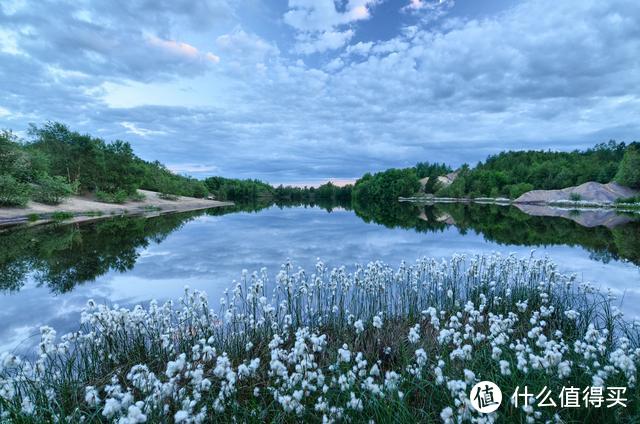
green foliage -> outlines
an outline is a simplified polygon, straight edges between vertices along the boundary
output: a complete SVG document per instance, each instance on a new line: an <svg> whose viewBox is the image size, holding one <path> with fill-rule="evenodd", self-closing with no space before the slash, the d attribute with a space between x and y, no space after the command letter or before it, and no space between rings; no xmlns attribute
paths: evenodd
<svg viewBox="0 0 640 424"><path fill-rule="evenodd" d="M74 214L69 212L61 211L57 211L59 212L54 212L51 216L52 219L57 222L61 222L70 219L74 217Z"/></svg>
<svg viewBox="0 0 640 424"><path fill-rule="evenodd" d="M68 183L64 177L60 176L51 177L45 173L38 181L38 185L32 190L32 198L37 202L53 205L61 203L63 199L77 193L78 185L77 181L72 184Z"/></svg>
<svg viewBox="0 0 640 424"><path fill-rule="evenodd" d="M446 197L493 197L504 196L515 198L531 189L559 189L582 184L591 181L606 183L612 181L627 149L626 144L611 141L583 151L562 152L542 151L507 151L488 157L486 161L473 168L464 167L455 182L451 185L438 191L436 195Z"/></svg>
<svg viewBox="0 0 640 424"><path fill-rule="evenodd" d="M35 213L33 213L28 215L28 221L31 222L35 222L39 220L39 215Z"/></svg>
<svg viewBox="0 0 640 424"><path fill-rule="evenodd" d="M28 185L20 182L10 175L0 175L0 205L9 206L25 206L29 199L30 190Z"/></svg>
<svg viewBox="0 0 640 424"><path fill-rule="evenodd" d="M38 185L33 194L46 203L58 203L64 196L69 195L68 189L97 192L104 201L115 202L122 202L128 198L138 199L136 189L141 188L177 195L205 198L209 192L206 185L197 179L174 174L159 162L146 162L135 155L129 143L119 140L109 143L101 139L73 131L61 123L50 122L40 126L31 126L29 132L32 139L26 143L21 141L10 131L0 131L0 175L10 175L18 182ZM68 187L62 185L63 181L69 183ZM122 191L126 194L123 201Z"/></svg>
<svg viewBox="0 0 640 424"><path fill-rule="evenodd" d="M582 196L578 193L572 192L569 197L571 201L577 202L581 200L582 200Z"/></svg>
<svg viewBox="0 0 640 424"><path fill-rule="evenodd" d="M634 197L622 198L616 199L615 203L618 204L635 204L640 203L640 196L632 196Z"/></svg>
<svg viewBox="0 0 640 424"><path fill-rule="evenodd" d="M535 189L533 185L529 183L520 183L516 184L505 186L505 190L506 190L510 199L515 199L519 197L523 194L530 191ZM497 196L491 196L494 197L499 197Z"/></svg>
<svg viewBox="0 0 640 424"><path fill-rule="evenodd" d="M620 164L615 179L619 184L633 188L640 188L640 148L638 144L633 144L628 147Z"/></svg>
<svg viewBox="0 0 640 424"><path fill-rule="evenodd" d="M417 192L420 188L419 180L413 167L406 169L391 169L371 175L367 173L354 184L352 195L354 202L362 204L374 204L372 203L387 204L397 202L398 198L411 196Z"/></svg>
<svg viewBox="0 0 640 424"><path fill-rule="evenodd" d="M145 200L146 198L145 194L142 193L138 191L137 191L134 193L129 195L129 199L132 201L137 202L141 202Z"/></svg>
<svg viewBox="0 0 640 424"><path fill-rule="evenodd" d="M142 170L142 178L139 188L169 194L191 197L201 198L205 197L210 193L204 182L190 177L175 174L158 161L148 162L138 159L137 161Z"/></svg>
<svg viewBox="0 0 640 424"><path fill-rule="evenodd" d="M161 199L170 201L174 201L178 200L178 196L169 193L163 192L162 192L157 196Z"/></svg>
<svg viewBox="0 0 640 424"><path fill-rule="evenodd" d="M297 187L281 185L274 187L267 183L256 179L231 179L216 176L203 180L209 191L215 195L217 200L230 200L243 203L250 202L254 203L269 200L277 202L299 202L304 203L325 202L350 203L352 185L338 187L330 181L318 187Z"/></svg>
<svg viewBox="0 0 640 424"><path fill-rule="evenodd" d="M421 179L428 177L428 179L425 184L423 190L426 193L433 193L439 188L438 186L437 177L450 173L452 170L449 166L443 163L443 164L424 162L420 162L415 165L415 169L417 177Z"/></svg>
<svg viewBox="0 0 640 424"><path fill-rule="evenodd" d="M238 179L232 179L214 176L205 179L204 183L209 191L215 195L218 200L246 201L266 197L273 197L275 190L272 186L267 183L254 179L248 179L244 180Z"/></svg>
<svg viewBox="0 0 640 424"><path fill-rule="evenodd" d="M121 204L126 202L129 197L128 193L124 190L118 190L114 192L96 191L96 197L100 202Z"/></svg>

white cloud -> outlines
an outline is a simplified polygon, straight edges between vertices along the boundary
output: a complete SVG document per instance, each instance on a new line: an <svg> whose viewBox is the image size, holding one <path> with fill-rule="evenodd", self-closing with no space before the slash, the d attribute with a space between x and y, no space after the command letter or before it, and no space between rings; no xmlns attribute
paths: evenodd
<svg viewBox="0 0 640 424"><path fill-rule="evenodd" d="M344 12L338 11L334 0L289 0L289 9L284 16L284 21L291 26L302 31L325 31L330 30L338 26L347 24L355 21L367 19L370 17L369 7L375 4L378 0L348 0Z"/></svg>
<svg viewBox="0 0 640 424"><path fill-rule="evenodd" d="M167 134L165 131L151 130L139 127L135 124L131 122L121 122L120 125L125 128L126 128L127 132L143 137L147 137L157 135L162 135Z"/></svg>
<svg viewBox="0 0 640 424"><path fill-rule="evenodd" d="M325 60L279 53L273 41L233 27L224 36L208 38L210 44L190 44L220 56L220 63L195 77L188 73L176 83L163 81L173 102L160 104L152 96L157 86L138 81L135 92L118 103L103 104L99 95L86 94L91 81L101 88L105 80L117 80L124 75L139 75L139 61L116 58L117 67L108 67L103 75L84 68L79 76L68 62L54 59L62 75L54 79L38 61L51 57L34 49L35 59L0 52L0 106L25 119L15 120L0 116L0 127L53 119L64 120L82 131L95 132L99 129L105 138L128 138L143 157L173 164L215 164L222 175L271 179L277 181L331 176L352 178L370 170L409 165L419 160L445 161L455 165L465 161L473 162L504 148L579 148L612 138L631 140L640 133L637 117L640 113L640 38L635 17L640 15L640 4L631 0L597 1L593 0L524 1L503 13L478 20L448 19L433 27L419 23L387 40L356 43ZM309 50L332 49L329 39L319 42L322 33L356 31L347 24L310 31L297 31L290 41L310 44ZM138 93L147 92L146 102L134 101ZM181 70L170 62L166 66L175 72ZM192 87L180 97L176 92ZM187 56L178 63L192 63ZM119 123L133 123L134 127L124 127ZM90 82L79 78L91 74ZM166 36L163 40L184 39ZM340 35L332 46L339 45Z"/></svg>
<svg viewBox="0 0 640 424"><path fill-rule="evenodd" d="M345 31L326 31L302 37L300 37L296 46L296 51L304 54L321 53L330 50L334 50L343 47L354 35L354 30L347 30Z"/></svg>
<svg viewBox="0 0 640 424"><path fill-rule="evenodd" d="M232 32L217 37L215 41L216 51L221 54L242 62L261 63L268 59L271 56L276 56L280 53L277 47L254 34L247 33L241 27L236 27Z"/></svg>
<svg viewBox="0 0 640 424"><path fill-rule="evenodd" d="M333 50L343 47L353 36L355 32L351 29L344 29L345 26L357 21L370 19L370 8L378 2L378 0L348 0L343 11L339 11L334 0L289 0L289 9L284 16L284 22L297 30L297 41L295 49L298 53L309 54L323 52L329 50Z"/></svg>

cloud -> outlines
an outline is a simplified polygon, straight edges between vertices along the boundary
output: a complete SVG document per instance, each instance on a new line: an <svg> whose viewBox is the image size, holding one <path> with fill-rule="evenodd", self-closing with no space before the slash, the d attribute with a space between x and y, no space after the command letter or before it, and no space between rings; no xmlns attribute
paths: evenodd
<svg viewBox="0 0 640 424"><path fill-rule="evenodd" d="M245 32L242 28L237 27L231 32L217 37L215 41L216 52L237 62L256 64L266 62L270 57L279 55L279 50L276 46L266 41L257 35Z"/></svg>
<svg viewBox="0 0 640 424"><path fill-rule="evenodd" d="M224 20L227 12L223 3L216 1L163 1L151 3L144 1L81 1L75 2L44 0L36 8L18 7L11 13L4 10L0 11L0 22L5 27L0 35L3 52L24 54L42 62L65 70L82 72L96 77L111 78L126 78L142 81L165 80L180 75L198 75L207 71L210 65L218 60L217 56L209 52L200 53L196 47L172 37L176 24L188 25L192 28L203 30Z"/></svg>
<svg viewBox="0 0 640 424"><path fill-rule="evenodd" d="M344 11L338 11L334 0L289 0L289 10L285 13L284 18L285 23L301 31L325 31L330 30L336 27L360 20L364 20L370 17L369 7L375 4L377 0L348 0Z"/></svg>
<svg viewBox="0 0 640 424"><path fill-rule="evenodd" d="M355 32L351 29L343 29L345 25L370 18L370 7L376 4L378 0L348 0L343 11L339 11L334 0L289 0L289 9L284 16L284 22L297 30L297 42L295 48L296 52L305 54L320 53L330 50L334 50L343 47L353 36Z"/></svg>
<svg viewBox="0 0 640 424"><path fill-rule="evenodd" d="M305 36L299 38L295 48L297 52L305 54L320 53L329 50L334 50L342 47L354 36L354 31L350 30L344 31L327 31Z"/></svg>
<svg viewBox="0 0 640 424"><path fill-rule="evenodd" d="M22 130L29 123L55 119L108 139L125 138L144 159L159 159L175 169L201 176L213 173L236 177L257 177L277 182L356 177L363 173L428 160L457 164L482 160L488 154L510 148L580 148L614 137L630 141L640 133L637 117L640 112L640 31L634 18L640 15L640 4L631 0L554 2L550 0L524 1L498 14L477 19L445 16L435 25L399 12L404 24L393 37L362 39L352 21L344 24L331 13L346 14L353 2L336 8L324 18L312 17L275 36L236 23L225 31L199 39L190 32L171 31L164 35L159 29L188 17L178 12L175 18L150 19L143 28L122 25L125 35L96 36L94 32L68 42L89 64L62 50L64 34L58 31L39 48L31 35L16 32L17 53L0 52L0 108L9 112L0 116L0 126ZM177 93L186 86L185 101L105 104L110 81L120 82L135 79L138 92L155 92L160 81ZM91 17L91 23L72 21L70 33L75 35L86 25L111 33ZM215 65L201 57L208 51L221 58ZM339 34L354 31L349 37L337 35L335 40L323 39L326 32ZM146 50L121 44L128 40L140 41ZM102 63L87 52L107 52ZM161 40L158 46L149 46L150 34ZM286 37L293 47L289 51L278 37ZM343 37L349 44L339 51ZM46 25L37 31L54 31ZM309 57L311 51L324 54Z"/></svg>

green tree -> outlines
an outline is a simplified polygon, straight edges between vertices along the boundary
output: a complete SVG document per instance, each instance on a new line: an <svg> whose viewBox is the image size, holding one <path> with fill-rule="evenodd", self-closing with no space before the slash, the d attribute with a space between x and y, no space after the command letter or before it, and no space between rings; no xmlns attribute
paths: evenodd
<svg viewBox="0 0 640 424"><path fill-rule="evenodd" d="M636 145L630 145L627 149L621 162L614 180L619 183L619 184L633 188L640 188L640 148Z"/></svg>
<svg viewBox="0 0 640 424"><path fill-rule="evenodd" d="M12 175L0 175L0 205L11 206L25 206L29 199L29 186L16 180Z"/></svg>

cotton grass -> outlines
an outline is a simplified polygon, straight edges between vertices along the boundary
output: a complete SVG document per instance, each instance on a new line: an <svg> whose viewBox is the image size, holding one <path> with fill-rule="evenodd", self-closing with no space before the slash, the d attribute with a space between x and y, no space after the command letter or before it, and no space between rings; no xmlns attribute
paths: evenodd
<svg viewBox="0 0 640 424"><path fill-rule="evenodd" d="M447 261L424 258L394 269L378 261L357 267L350 273L344 268L329 269L320 261L311 275L286 263L272 282L265 270L251 274L243 271L242 278L222 300L218 312L211 308L205 294L187 289L179 302L149 303L146 307L112 308L90 301L81 316L80 330L58 339L54 329L43 327L36 360L26 360L6 352L0 359L0 417L3 422L166 422L189 423L214 422L404 422L427 421L447 422L632 420L639 418L637 402L638 331L634 325L626 324L610 296L557 271L557 266L545 258L491 255L467 257L458 254ZM628 407L555 409L539 406L517 407L508 400L516 387L526 385L536 392L546 387L558 394L563 386L627 386ZM494 414L478 414L470 405L469 390L477 381L492 380L502 389L506 401Z"/></svg>

